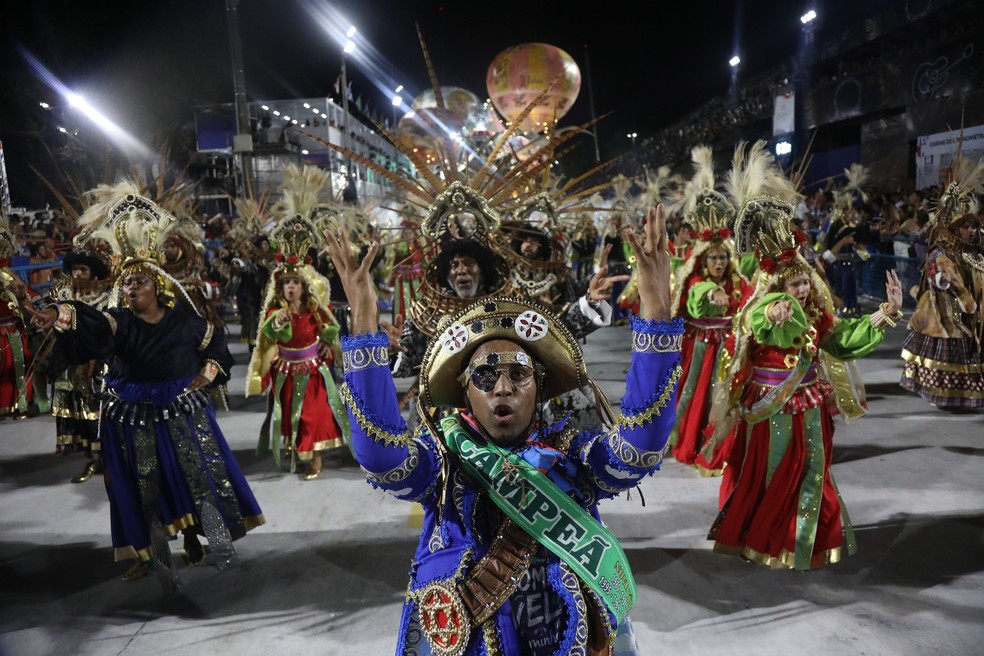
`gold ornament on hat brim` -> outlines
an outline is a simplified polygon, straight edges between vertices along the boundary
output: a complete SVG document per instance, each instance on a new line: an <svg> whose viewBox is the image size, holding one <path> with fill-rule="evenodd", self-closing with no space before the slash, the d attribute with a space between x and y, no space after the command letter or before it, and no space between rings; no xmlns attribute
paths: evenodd
<svg viewBox="0 0 984 656"><path fill-rule="evenodd" d="M474 303L442 326L430 343L423 359L421 382L421 399L426 407L465 408L465 391L457 379L469 362L474 351L482 344L491 340L502 339L514 342L544 367L545 375L540 398L548 399L590 383L580 346L564 325L546 309L537 304L508 297L494 297Z"/></svg>

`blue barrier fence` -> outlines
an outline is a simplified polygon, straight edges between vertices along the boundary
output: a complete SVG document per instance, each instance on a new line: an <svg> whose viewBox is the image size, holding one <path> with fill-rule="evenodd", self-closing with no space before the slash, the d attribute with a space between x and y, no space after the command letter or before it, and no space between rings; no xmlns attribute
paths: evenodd
<svg viewBox="0 0 984 656"><path fill-rule="evenodd" d="M64 258L60 257L54 261L35 264L31 264L29 258L25 257L13 257L11 261L10 269L20 277L25 282L29 282L30 272L35 270L46 269L61 270ZM30 286L34 291L39 294L43 293L51 286L51 282L32 285Z"/></svg>
<svg viewBox="0 0 984 656"><path fill-rule="evenodd" d="M915 307L915 301L909 293L911 288L918 285L920 281L922 260L915 258L899 257L883 254L874 254L861 267L859 272L858 289L859 294L881 299L885 299L885 292L886 272L891 269L895 270L902 284L904 305L908 307Z"/></svg>

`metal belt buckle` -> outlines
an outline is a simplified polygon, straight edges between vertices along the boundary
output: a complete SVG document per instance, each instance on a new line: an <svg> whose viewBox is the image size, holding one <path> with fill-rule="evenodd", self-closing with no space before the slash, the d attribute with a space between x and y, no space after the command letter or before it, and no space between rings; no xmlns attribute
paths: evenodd
<svg viewBox="0 0 984 656"><path fill-rule="evenodd" d="M417 594L419 602L419 613L424 634L434 654L441 656L461 656L467 647L471 626L469 615L457 591L453 586L438 581L427 586Z"/></svg>

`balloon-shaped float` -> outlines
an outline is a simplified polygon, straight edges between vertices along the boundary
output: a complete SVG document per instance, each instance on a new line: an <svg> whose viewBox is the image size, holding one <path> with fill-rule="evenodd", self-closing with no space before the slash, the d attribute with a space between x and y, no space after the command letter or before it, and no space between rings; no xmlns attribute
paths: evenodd
<svg viewBox="0 0 984 656"><path fill-rule="evenodd" d="M581 75L578 66L569 54L556 46L540 43L528 43L510 47L497 55L489 65L486 81L488 94L496 109L511 123L543 92L547 91L545 97L530 113L518 128L525 132L542 132L553 128L557 121L567 113L577 97L581 83Z"/></svg>

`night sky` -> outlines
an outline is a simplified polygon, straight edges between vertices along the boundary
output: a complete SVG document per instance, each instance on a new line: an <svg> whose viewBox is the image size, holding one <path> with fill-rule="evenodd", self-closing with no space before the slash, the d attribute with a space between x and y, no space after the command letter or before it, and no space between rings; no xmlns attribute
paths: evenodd
<svg viewBox="0 0 984 656"><path fill-rule="evenodd" d="M675 7L667 3L508 2L375 0L343 1L329 5L358 29L359 56L349 60L348 71L354 94L371 103L380 116L391 112L387 84L404 84L412 95L429 86L415 25L420 26L442 85L462 86L484 99L486 69L494 56L510 45L538 41L561 47L573 56L582 70L582 93L561 125L577 124L590 119L587 77L590 73L596 114L612 113L598 127L605 149L616 150L625 143L628 130L646 137L712 97L727 92L731 74L726 61L737 48L749 73L776 63L796 52L800 17L807 5L773 0L734 2L692 0ZM6 9L2 27L0 125L14 197L26 162L48 158L40 141L51 136L51 115L40 111L37 102L64 103L38 80L17 49L31 53L67 86L81 93L125 129L153 147L171 141L190 123L194 105L233 101L226 4L223 0L141 2L113 0L98 2L30 2ZM309 8L329 6L307 0L242 0L239 8L248 95L254 100L327 95L339 73L341 48L313 18Z"/></svg>

